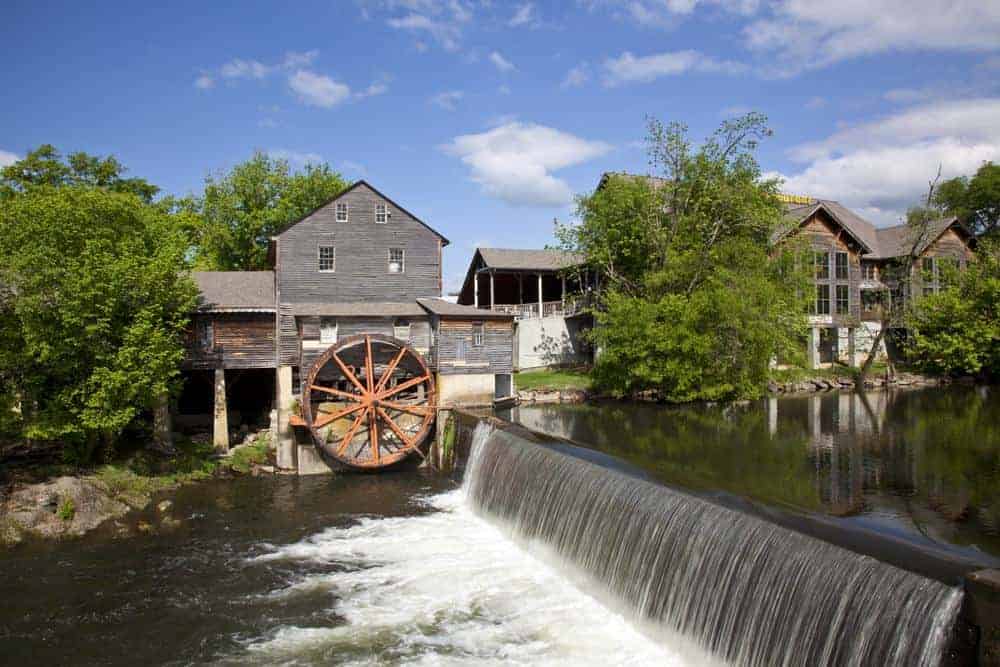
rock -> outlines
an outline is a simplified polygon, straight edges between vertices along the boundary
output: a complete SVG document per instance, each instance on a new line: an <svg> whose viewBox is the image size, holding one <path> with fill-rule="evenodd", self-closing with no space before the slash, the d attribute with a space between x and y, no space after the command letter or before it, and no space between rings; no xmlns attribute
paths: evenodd
<svg viewBox="0 0 1000 667"><path fill-rule="evenodd" d="M841 376L836 379L837 385L844 387L850 387L854 385L854 381L849 378Z"/></svg>
<svg viewBox="0 0 1000 667"><path fill-rule="evenodd" d="M157 509L161 514L169 512L173 506L173 502L169 500L163 500L157 504Z"/></svg>
<svg viewBox="0 0 1000 667"><path fill-rule="evenodd" d="M778 393L780 390L780 386L774 380L769 380L767 386L767 390L771 393Z"/></svg>
<svg viewBox="0 0 1000 667"><path fill-rule="evenodd" d="M81 535L108 520L124 516L129 510L127 505L109 497L105 489L84 478L64 476L47 482L16 488L0 509L0 517L6 517L5 525L15 525L20 533L33 534L46 538ZM58 510L63 502L72 502L73 510L70 517L60 517Z"/></svg>

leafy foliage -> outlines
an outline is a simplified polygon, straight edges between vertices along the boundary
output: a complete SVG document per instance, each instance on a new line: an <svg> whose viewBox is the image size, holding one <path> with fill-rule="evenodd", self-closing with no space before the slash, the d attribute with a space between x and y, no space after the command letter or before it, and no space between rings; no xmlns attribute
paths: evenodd
<svg viewBox="0 0 1000 667"><path fill-rule="evenodd" d="M745 118L727 122L697 150L691 147L685 126L650 120L648 141L651 163L661 174L656 180L610 175L594 194L578 198L579 225L556 229L563 247L583 254L590 268L598 270L608 283L591 337L601 351L592 374L597 388L620 396L651 390L672 401L758 396L766 383L769 360L777 356L795 357L805 325L806 263L799 260L799 244L789 240L776 249L771 242L780 234L783 209L777 197L777 182L763 178L753 155L759 140L770 135L764 116L749 113Z"/></svg>
<svg viewBox="0 0 1000 667"><path fill-rule="evenodd" d="M203 195L177 203L180 209L196 213L201 218L193 226L194 241L197 246L196 264L201 268L213 270L257 270L269 268L267 253L270 238L286 225L302 217L347 188L347 182L327 165L307 165L303 171L293 173L287 161L272 158L258 151L248 160L232 168L229 172L207 178Z"/></svg>
<svg viewBox="0 0 1000 667"><path fill-rule="evenodd" d="M0 202L39 187L79 186L105 189L114 192L133 194L150 204L160 189L141 178L124 178L126 168L113 156L101 158L82 152L71 153L64 159L54 146L46 143L29 152L25 158L0 170Z"/></svg>
<svg viewBox="0 0 1000 667"><path fill-rule="evenodd" d="M938 373L973 374L985 371L995 375L1000 374L1000 241L982 239L975 261L971 262L967 269L953 278L954 285L936 294L926 296L916 301L910 319L911 331L910 350L913 361L927 370Z"/></svg>
<svg viewBox="0 0 1000 667"><path fill-rule="evenodd" d="M972 177L959 177L940 183L935 194L935 203L948 214L957 216L977 234L988 234L1000 229L1000 166L986 161Z"/></svg>
<svg viewBox="0 0 1000 667"><path fill-rule="evenodd" d="M77 185L28 187L0 203L0 393L20 406L25 438L65 442L69 458L81 463L112 447L116 437L154 402L155 397L175 388L183 352L182 340L188 316L195 303L196 287L183 273L187 241L169 216L130 193Z"/></svg>

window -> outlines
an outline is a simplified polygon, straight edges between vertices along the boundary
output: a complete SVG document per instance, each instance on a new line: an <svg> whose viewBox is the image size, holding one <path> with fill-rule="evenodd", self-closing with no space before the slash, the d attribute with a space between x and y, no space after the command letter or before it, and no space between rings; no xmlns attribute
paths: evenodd
<svg viewBox="0 0 1000 667"><path fill-rule="evenodd" d="M814 252L815 279L829 279L829 257L830 253L825 251Z"/></svg>
<svg viewBox="0 0 1000 667"><path fill-rule="evenodd" d="M337 320L334 318L323 317L320 322L320 342L325 343L332 344L337 342L338 334L338 327Z"/></svg>
<svg viewBox="0 0 1000 667"><path fill-rule="evenodd" d="M388 254L388 273L405 273L405 253L403 249L397 248L390 248Z"/></svg>
<svg viewBox="0 0 1000 667"><path fill-rule="evenodd" d="M837 280L848 280L848 254L844 252L837 252L835 256L835 275Z"/></svg>
<svg viewBox="0 0 1000 667"><path fill-rule="evenodd" d="M348 222L348 202L336 202L336 222Z"/></svg>
<svg viewBox="0 0 1000 667"><path fill-rule="evenodd" d="M214 329L213 322L208 319L198 319L196 329L196 340L198 348L202 350L209 350L213 348L214 344Z"/></svg>
<svg viewBox="0 0 1000 667"><path fill-rule="evenodd" d="M816 308L815 313L819 315L830 315L830 285L817 285Z"/></svg>
<svg viewBox="0 0 1000 667"><path fill-rule="evenodd" d="M336 255L334 246L324 245L318 246L319 272L335 272L335 263Z"/></svg>
<svg viewBox="0 0 1000 667"><path fill-rule="evenodd" d="M861 293L862 308L865 313L873 313L877 311L879 303L879 296L875 291L869 290L863 290Z"/></svg>
<svg viewBox="0 0 1000 667"><path fill-rule="evenodd" d="M387 222L388 214L387 205L383 202L379 202L375 204L375 222L379 224L383 224Z"/></svg>
<svg viewBox="0 0 1000 667"><path fill-rule="evenodd" d="M395 338L404 341L409 341L410 337L411 327L409 320L401 318L394 319L393 328L393 334Z"/></svg>
<svg viewBox="0 0 1000 667"><path fill-rule="evenodd" d="M877 281L876 271L876 267L874 263L870 262L863 262L862 265L863 280L868 281Z"/></svg>
<svg viewBox="0 0 1000 667"><path fill-rule="evenodd" d="M921 265L922 267L922 277L925 282L933 282L935 278L935 259L932 257L927 257L922 259Z"/></svg>
<svg viewBox="0 0 1000 667"><path fill-rule="evenodd" d="M839 315L845 315L849 313L849 285L836 285L836 313Z"/></svg>
<svg viewBox="0 0 1000 667"><path fill-rule="evenodd" d="M480 323L473 324L473 346L478 347L482 347L484 343L484 324Z"/></svg>

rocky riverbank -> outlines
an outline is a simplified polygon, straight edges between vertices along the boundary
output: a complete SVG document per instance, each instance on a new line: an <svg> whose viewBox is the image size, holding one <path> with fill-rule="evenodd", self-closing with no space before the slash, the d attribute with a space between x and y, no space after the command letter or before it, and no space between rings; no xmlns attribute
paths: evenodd
<svg viewBox="0 0 1000 667"><path fill-rule="evenodd" d="M854 377L843 375L841 376L820 376L782 382L773 380L768 383L768 392L772 394L797 394L823 392L846 389L854 389L858 383ZM924 387L948 385L953 383L974 384L976 380L971 377L955 379L944 377L929 376L911 373L900 373L891 377L879 376L869 376L864 380L864 389L877 389L899 387Z"/></svg>
<svg viewBox="0 0 1000 667"><path fill-rule="evenodd" d="M118 535L153 530L152 524L145 520L130 520L130 516L148 508L154 499L183 485L214 478L273 472L273 467L267 465L270 450L269 432L250 434L224 457L212 456L202 443L197 443L174 459L151 461L147 453L140 454L120 464L102 466L92 470L73 472L61 466L31 468L17 472L0 490L0 546L10 546L29 539L58 539L78 537L112 521ZM167 528L179 521L170 515L171 501L164 499L156 504L156 523Z"/></svg>

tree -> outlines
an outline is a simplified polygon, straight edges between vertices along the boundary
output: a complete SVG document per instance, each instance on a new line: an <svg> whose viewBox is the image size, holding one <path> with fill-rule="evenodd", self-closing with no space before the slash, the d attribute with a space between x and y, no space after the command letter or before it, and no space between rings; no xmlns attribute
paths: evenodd
<svg viewBox="0 0 1000 667"><path fill-rule="evenodd" d="M188 316L196 302L196 287L183 271L188 242L170 217L133 194L57 182L53 185L33 185L0 202L0 368L0 395L21 407L23 437L64 443L72 458L81 462L113 447L117 437L160 396L176 389Z"/></svg>
<svg viewBox="0 0 1000 667"><path fill-rule="evenodd" d="M284 226L300 218L328 201L347 187L347 182L327 165L307 165L302 171L293 172L285 160L274 159L258 151L247 161L237 165L229 171L206 179L205 191L201 196L187 200L181 206L197 213L202 220L194 228L194 242L197 247L196 264L202 268L217 270L258 270L268 268L267 251L270 238Z"/></svg>
<svg viewBox="0 0 1000 667"><path fill-rule="evenodd" d="M972 177L958 177L942 182L935 193L934 204L947 214L956 216L978 235L989 234L1000 229L1000 166L986 161Z"/></svg>
<svg viewBox="0 0 1000 667"><path fill-rule="evenodd" d="M764 179L753 155L759 140L771 134L762 115L752 114L725 124L697 150L691 147L685 126L649 120L648 137L651 166L659 173L657 178L610 176L594 194L577 198L580 224L557 228L562 247L584 255L588 267L605 277L605 287L592 336L600 352L593 373L596 386L622 396L652 389L670 401L758 396L766 384L769 363L774 357L794 355L805 329L806 263L796 261L798 245L793 242L772 246L784 215L775 180Z"/></svg>
<svg viewBox="0 0 1000 667"><path fill-rule="evenodd" d="M985 371L995 376L1000 375L1000 239L982 239L974 259L964 271L951 278L952 286L935 294L925 296L917 302L910 318L911 333L909 351L914 362L930 372L954 374L977 374Z"/></svg>
<svg viewBox="0 0 1000 667"><path fill-rule="evenodd" d="M51 144L44 144L30 152L22 159L0 170L0 202L38 187L76 186L100 188L114 192L131 193L149 204L159 192L159 188L140 178L123 178L127 170L114 156L101 158L82 152L71 153L65 159Z"/></svg>

